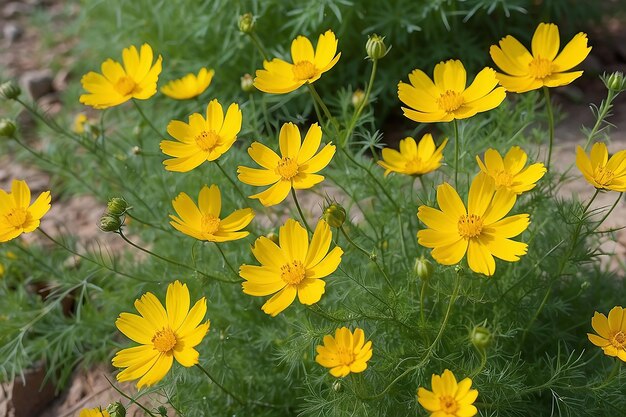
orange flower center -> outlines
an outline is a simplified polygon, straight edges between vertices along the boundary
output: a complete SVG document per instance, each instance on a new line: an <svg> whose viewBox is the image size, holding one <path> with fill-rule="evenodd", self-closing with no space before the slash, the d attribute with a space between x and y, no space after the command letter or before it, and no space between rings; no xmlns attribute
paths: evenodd
<svg viewBox="0 0 626 417"><path fill-rule="evenodd" d="M220 223L220 219L212 215L208 214L207 215L203 215L201 220L202 230L205 233L211 235L215 234L218 231Z"/></svg>
<svg viewBox="0 0 626 417"><path fill-rule="evenodd" d="M447 90L445 93L441 94L437 101L440 108L444 111L448 113L453 112L459 109L464 103L463 95L451 90Z"/></svg>
<svg viewBox="0 0 626 417"><path fill-rule="evenodd" d="M354 363L355 357L354 353L350 346L344 346L337 343L337 354L339 362L343 365L348 366Z"/></svg>
<svg viewBox="0 0 626 417"><path fill-rule="evenodd" d="M511 187L513 181L513 177L508 171L504 170L497 172L494 177L496 188L506 187Z"/></svg>
<svg viewBox="0 0 626 417"><path fill-rule="evenodd" d="M423 170L424 166L424 165L423 161L418 157L413 158L415 159L410 160L406 163L405 168L406 172L410 173L411 174L421 174Z"/></svg>
<svg viewBox="0 0 626 417"><path fill-rule="evenodd" d="M286 284L293 285L297 285L305 278L306 272L305 268L301 261L296 260L281 266L281 278Z"/></svg>
<svg viewBox="0 0 626 417"><path fill-rule="evenodd" d="M276 169L276 173L280 175L283 179L288 180L297 175L298 173L298 165L296 160L288 157L283 157L279 162Z"/></svg>
<svg viewBox="0 0 626 417"><path fill-rule="evenodd" d="M447 395L445 396L441 396L440 399L440 403L441 411L443 411L449 414L454 414L457 410L458 412L459 407L457 401L452 397Z"/></svg>
<svg viewBox="0 0 626 417"><path fill-rule="evenodd" d="M8 214L5 215L6 221L12 226L16 229L20 229L24 227L32 217L30 213L24 208L18 207L19 208L14 208L10 210Z"/></svg>
<svg viewBox="0 0 626 417"><path fill-rule="evenodd" d="M316 73L316 69L313 63L305 60L294 64L292 68L295 80L301 81L310 79L314 77Z"/></svg>
<svg viewBox="0 0 626 417"><path fill-rule="evenodd" d="M603 186L609 185L613 179L615 175L613 171L609 170L602 166L597 166L594 171L594 178L597 183Z"/></svg>
<svg viewBox="0 0 626 417"><path fill-rule="evenodd" d="M156 350L162 353L166 353L171 351L177 343L177 339L175 334L169 327L159 330L151 340Z"/></svg>
<svg viewBox="0 0 626 417"><path fill-rule="evenodd" d="M211 151L216 145L220 138L218 134L215 131L212 130L208 131L203 131L198 135L195 138L196 143L199 148L206 152Z"/></svg>
<svg viewBox="0 0 626 417"><path fill-rule="evenodd" d="M624 349L626 346L626 336L621 330L610 337L609 341L615 348L620 349Z"/></svg>
<svg viewBox="0 0 626 417"><path fill-rule="evenodd" d="M552 64L551 60L540 58L542 57L535 57L529 64L529 74L533 77L537 79L543 79L548 76L552 74Z"/></svg>
<svg viewBox="0 0 626 417"><path fill-rule="evenodd" d="M124 77L119 78L114 87L119 94L123 96L139 93L141 89L133 79L127 76L122 76Z"/></svg>
<svg viewBox="0 0 626 417"><path fill-rule="evenodd" d="M480 216L471 214L469 215L464 215L459 218L458 225L458 231L461 236L466 239L473 238L480 235L482 231L483 225L483 221Z"/></svg>

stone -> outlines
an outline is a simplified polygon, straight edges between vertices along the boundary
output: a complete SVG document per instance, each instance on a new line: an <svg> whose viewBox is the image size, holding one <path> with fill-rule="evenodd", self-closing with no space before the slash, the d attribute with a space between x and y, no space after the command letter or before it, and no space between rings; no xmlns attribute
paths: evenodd
<svg viewBox="0 0 626 417"><path fill-rule="evenodd" d="M28 91L33 99L36 100L54 91L53 84L53 76L51 70L35 70L31 71L28 71L23 74L21 78L21 84L23 85L24 89Z"/></svg>
<svg viewBox="0 0 626 417"><path fill-rule="evenodd" d="M3 28L3 37L7 40L9 44L13 44L22 37L23 31L21 27L12 23L8 23Z"/></svg>

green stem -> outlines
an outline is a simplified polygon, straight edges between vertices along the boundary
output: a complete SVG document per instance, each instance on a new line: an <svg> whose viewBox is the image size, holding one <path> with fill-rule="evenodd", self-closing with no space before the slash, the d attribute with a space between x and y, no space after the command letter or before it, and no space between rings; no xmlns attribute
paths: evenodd
<svg viewBox="0 0 626 417"><path fill-rule="evenodd" d="M130 404L135 404L139 407L150 416L152 417L156 417L151 411L131 397L126 394L120 390L110 381L106 375L104 375L104 376L107 381L115 391L116 391L121 395L130 401Z"/></svg>
<svg viewBox="0 0 626 417"><path fill-rule="evenodd" d="M427 286L427 280L423 280L422 283L420 294L420 317L422 326L426 325L425 324L424 302Z"/></svg>
<svg viewBox="0 0 626 417"><path fill-rule="evenodd" d="M609 115L609 113L612 107L612 102L616 96L613 90L609 89L607 95L606 101L602 101L599 109L598 110L598 115L595 123L588 135L585 143L584 150L586 151L592 140L599 130L604 121Z"/></svg>
<svg viewBox="0 0 626 417"><path fill-rule="evenodd" d="M229 176L221 165L218 160L214 161L216 165L220 170L223 174L226 179L231 183L239 195L243 200L243 201L247 201L248 199L244 194L237 183Z"/></svg>
<svg viewBox="0 0 626 417"><path fill-rule="evenodd" d="M455 140L455 187L458 191L458 184L459 152L459 134L458 123L456 119L453 120L453 121Z"/></svg>
<svg viewBox="0 0 626 417"><path fill-rule="evenodd" d="M196 365L197 369L198 368L219 388L227 395L231 397L234 400L241 405L245 405L247 403L244 401L221 384L203 367L198 363Z"/></svg>
<svg viewBox="0 0 626 417"><path fill-rule="evenodd" d="M487 359L487 355L485 351L481 349L477 349L478 352L481 358L480 363L477 367L478 368L474 369L470 375L470 378L475 378L484 368L486 364Z"/></svg>
<svg viewBox="0 0 626 417"><path fill-rule="evenodd" d="M261 55L265 61L269 61L269 56L266 51L262 44L261 40L258 37L255 32L249 32L251 33L247 33L252 41L253 43L259 51Z"/></svg>
<svg viewBox="0 0 626 417"><path fill-rule="evenodd" d="M132 99L132 101L135 107L140 114L143 119L159 138L163 138L163 135L154 125L149 118L148 118L140 107L136 100L137 99Z"/></svg>
<svg viewBox="0 0 626 417"><path fill-rule="evenodd" d="M621 366L622 361L615 359L615 364L611 372L607 377L605 381L599 385L590 387L588 387L592 390L599 390L607 386L612 383L616 376L617 376Z"/></svg>
<svg viewBox="0 0 626 417"><path fill-rule="evenodd" d="M291 193L296 206L296 207L301 219L309 233L314 233L306 220L300 205L297 198L297 194L295 188L291 187Z"/></svg>
<svg viewBox="0 0 626 417"><path fill-rule="evenodd" d="M402 217L400 211L397 212L399 235L405 265L409 261L409 257L406 246L404 236L404 231L402 221Z"/></svg>
<svg viewBox="0 0 626 417"><path fill-rule="evenodd" d="M323 101L316 90L312 83L308 83L306 84L314 99L319 105L327 119L332 123L336 130L337 134L339 133L340 127L337 121L332 116L328 108Z"/></svg>
<svg viewBox="0 0 626 417"><path fill-rule="evenodd" d="M369 104L369 99L373 86L378 64L378 60L373 60L372 63L373 63L369 81L366 90L363 101L359 106L355 112L346 131L343 141L341 142L341 146L344 147L347 145L350 136L360 116L365 107Z"/></svg>
<svg viewBox="0 0 626 417"><path fill-rule="evenodd" d="M608 211L596 225L594 229L597 229L600 225L604 223L604 222L615 208L621 199L623 195L623 192L620 192L617 199Z"/></svg>
<svg viewBox="0 0 626 417"><path fill-rule="evenodd" d="M461 277L461 273L457 272L455 283L455 286L451 295L449 301L446 312L438 333L435 339L431 345L428 350L429 354L434 348L442 336L446 327L453 305L458 295L460 289Z"/></svg>
<svg viewBox="0 0 626 417"><path fill-rule="evenodd" d="M546 166L548 172L550 172L550 167L552 151L553 147L554 135L554 118L549 89L548 87L544 86L543 88L548 116L549 132L549 145L548 156Z"/></svg>
<svg viewBox="0 0 626 417"><path fill-rule="evenodd" d="M225 254L220 246L217 242L213 242L219 251L225 263L228 267L238 279L239 275L237 272L230 263L227 258Z"/></svg>

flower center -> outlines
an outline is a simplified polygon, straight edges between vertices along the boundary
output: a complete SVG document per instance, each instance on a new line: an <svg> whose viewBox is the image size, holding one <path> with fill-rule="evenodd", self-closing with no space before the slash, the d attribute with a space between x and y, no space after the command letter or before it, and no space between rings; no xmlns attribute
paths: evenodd
<svg viewBox="0 0 626 417"><path fill-rule="evenodd" d="M506 187L511 187L513 181L513 177L508 171L504 170L497 172L494 177L495 181L496 188Z"/></svg>
<svg viewBox="0 0 626 417"><path fill-rule="evenodd" d="M337 352L338 358L340 363L347 366L351 365L354 361L355 357L354 352L348 347L337 345Z"/></svg>
<svg viewBox="0 0 626 417"><path fill-rule="evenodd" d="M422 160L418 157L413 158L415 159L410 160L406 163L405 168L406 172L413 174L420 174L423 172L424 164Z"/></svg>
<svg viewBox="0 0 626 417"><path fill-rule="evenodd" d="M594 178L596 182L603 186L609 185L615 176L613 171L605 169L607 168L602 166L597 166L594 173Z"/></svg>
<svg viewBox="0 0 626 417"><path fill-rule="evenodd" d="M14 208L7 214L5 216L7 222L16 229L22 229L31 218L31 214L24 208L18 207L19 208Z"/></svg>
<svg viewBox="0 0 626 417"><path fill-rule="evenodd" d="M610 342L615 348L620 349L624 349L626 346L626 335L621 331L620 331L615 334L611 336L609 340Z"/></svg>
<svg viewBox="0 0 626 417"><path fill-rule="evenodd" d="M540 58L542 57L535 57L529 64L529 74L533 77L537 79L543 79L548 76L552 74L552 64L551 60Z"/></svg>
<svg viewBox="0 0 626 417"><path fill-rule="evenodd" d="M298 166L297 161L288 157L284 157L279 162L276 169L276 173L280 175L283 179L288 180L298 174Z"/></svg>
<svg viewBox="0 0 626 417"><path fill-rule="evenodd" d="M156 350L162 353L167 353L173 349L177 342L176 335L169 327L159 330L151 340Z"/></svg>
<svg viewBox="0 0 626 417"><path fill-rule="evenodd" d="M292 285L297 285L305 278L306 272L305 268L301 261L296 260L281 266L281 279L286 283Z"/></svg>
<svg viewBox="0 0 626 417"><path fill-rule="evenodd" d="M295 80L301 81L303 80L307 80L314 77L316 73L315 65L309 61L304 60L294 64L292 68Z"/></svg>
<svg viewBox="0 0 626 417"><path fill-rule="evenodd" d="M458 409L458 403L453 397L445 395L447 396L441 396L440 399L440 403L441 411L443 411L449 414L452 414L459 410Z"/></svg>
<svg viewBox="0 0 626 417"><path fill-rule="evenodd" d="M202 230L205 233L211 235L215 234L219 230L220 220L219 218L209 214L202 216L201 224Z"/></svg>
<svg viewBox="0 0 626 417"><path fill-rule="evenodd" d="M480 216L471 214L469 215L464 215L459 218L458 225L458 231L461 236L466 239L473 238L480 235L482 231L483 225L483 221Z"/></svg>
<svg viewBox="0 0 626 417"><path fill-rule="evenodd" d="M464 103L463 95L451 90L447 90L445 93L441 94L437 101L438 104L441 109L448 113L453 112L459 109Z"/></svg>
<svg viewBox="0 0 626 417"><path fill-rule="evenodd" d="M123 96L129 95L133 93L139 93L141 89L139 87L132 78L126 76L122 76L124 77L119 78L115 85L115 90Z"/></svg>
<svg viewBox="0 0 626 417"><path fill-rule="evenodd" d="M212 130L208 131L203 131L198 135L195 138L196 143L199 148L206 152L211 151L216 145L220 138L218 134L215 131Z"/></svg>

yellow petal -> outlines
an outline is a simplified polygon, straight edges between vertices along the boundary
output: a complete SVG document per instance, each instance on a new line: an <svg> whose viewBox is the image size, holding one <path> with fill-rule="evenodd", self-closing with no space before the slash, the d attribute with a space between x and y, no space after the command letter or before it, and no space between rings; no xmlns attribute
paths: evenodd
<svg viewBox="0 0 626 417"><path fill-rule="evenodd" d="M458 60L450 60L438 63L434 69L434 81L436 86L440 91L442 93L449 91L460 93L464 91L466 86L466 72L462 63Z"/></svg>
<svg viewBox="0 0 626 417"><path fill-rule="evenodd" d="M493 257L486 246L475 239L470 239L467 254L468 264L470 268L475 272L490 276L494 275L495 269L495 261Z"/></svg>
<svg viewBox="0 0 626 417"><path fill-rule="evenodd" d="M301 142L301 138L299 130L297 126L290 122L284 124L281 128L279 135L279 143L280 151L283 157L288 157L297 160L297 157L300 150Z"/></svg>
<svg viewBox="0 0 626 417"><path fill-rule="evenodd" d="M524 167L527 161L527 154L518 146L512 146L505 156L503 163L504 163L504 169L513 175L519 173Z"/></svg>
<svg viewBox="0 0 626 417"><path fill-rule="evenodd" d="M493 235L502 238L509 238L514 237L526 230L530 222L528 214L520 214L518 215L510 216L496 222L483 226L483 233Z"/></svg>
<svg viewBox="0 0 626 417"><path fill-rule="evenodd" d="M293 183L292 185L294 189L299 190L304 189L308 189L320 183L324 180L324 176L316 174L309 174L302 172L296 176L292 178Z"/></svg>
<svg viewBox="0 0 626 417"><path fill-rule="evenodd" d="M440 95L441 93L430 78L422 71L418 69L416 69L409 74L409 81L413 87L414 87L419 91L427 95L431 98L436 100Z"/></svg>
<svg viewBox="0 0 626 417"><path fill-rule="evenodd" d="M478 239L481 244L485 246L492 255L500 259L510 262L520 261L520 256L527 254L527 244L496 236L484 233L482 233Z"/></svg>
<svg viewBox="0 0 626 417"><path fill-rule="evenodd" d="M516 200L516 194L504 188L501 188L496 191L492 201L485 212L483 218L483 228L487 227L503 218L512 208Z"/></svg>
<svg viewBox="0 0 626 417"><path fill-rule="evenodd" d="M445 392L449 393L450 394L455 394L457 390L457 383L456 379L454 375L450 370L447 369L443 371L442 377L442 381L444 388Z"/></svg>
<svg viewBox="0 0 626 417"><path fill-rule="evenodd" d="M540 23L535 32L532 39L532 54L535 58L540 57L552 61L557 55L560 45L560 41L558 28L555 24L549 23Z"/></svg>
<svg viewBox="0 0 626 417"><path fill-rule="evenodd" d="M274 317L288 307L294 300L296 296L297 291L295 287L291 285L288 285L279 292L272 297L262 306L262 310L266 313Z"/></svg>
<svg viewBox="0 0 626 417"><path fill-rule="evenodd" d="M27 208L30 204L31 197L31 193L29 188L26 182L22 180L18 180L14 179L12 182L11 191L11 195L13 198L16 207L21 208Z"/></svg>
<svg viewBox="0 0 626 417"><path fill-rule="evenodd" d="M260 236L255 242L252 248L252 252L255 257L261 264L273 267L274 269L278 270L289 261L283 250L279 247L271 240L264 236Z"/></svg>
<svg viewBox="0 0 626 417"><path fill-rule="evenodd" d="M220 230L223 230L227 232L231 232L240 230L246 227L253 219L255 215L253 209L247 208L234 211L234 212L220 221Z"/></svg>
<svg viewBox="0 0 626 417"><path fill-rule="evenodd" d="M325 281L318 279L312 279L306 278L297 286L297 290L298 298L301 303L305 305L310 305L318 302L321 298L325 291Z"/></svg>
<svg viewBox="0 0 626 417"><path fill-rule="evenodd" d="M313 63L314 63L316 68L323 70L327 70L328 65L329 66L336 54L338 41L332 31L328 30L323 34L320 35L316 46L315 54ZM294 59L294 63L296 62Z"/></svg>
<svg viewBox="0 0 626 417"><path fill-rule="evenodd" d="M315 229L308 250L304 264L307 267L311 267L317 265L324 257L328 252L332 239L332 234L330 230L330 226L324 220L320 220Z"/></svg>
<svg viewBox="0 0 626 417"><path fill-rule="evenodd" d="M162 380L171 368L173 361L173 355L171 352L166 354L161 354L155 363L150 369L137 383L137 388L141 388L144 386L149 386L153 385Z"/></svg>
<svg viewBox="0 0 626 417"><path fill-rule="evenodd" d="M623 319L624 316L622 307L618 306L614 306L610 311L608 315L608 325L610 330L614 332L621 331L624 322Z"/></svg>
<svg viewBox="0 0 626 417"><path fill-rule="evenodd" d="M417 394L419 404L423 406L427 411L432 412L439 410L441 407L439 397L433 393L421 387L419 387Z"/></svg>
<svg viewBox="0 0 626 417"><path fill-rule="evenodd" d="M423 246L430 248L434 248L446 246L451 245L456 243L462 239L457 230L444 232L432 229L424 229L417 232L418 243Z"/></svg>
<svg viewBox="0 0 626 417"><path fill-rule="evenodd" d="M590 153L590 158L592 166L594 170L599 166L603 167L607 165L608 159L608 150L606 145L602 142L596 142L593 146Z"/></svg>
<svg viewBox="0 0 626 417"><path fill-rule="evenodd" d="M191 198L185 193L181 192L172 202L173 207L178 215L183 221L183 222L194 226L201 224L202 220L202 214Z"/></svg>
<svg viewBox="0 0 626 417"><path fill-rule="evenodd" d="M335 247L318 263L314 266L307 267L306 272L307 278L323 278L333 273L338 267L341 262L341 257L344 251L339 247Z"/></svg>
<svg viewBox="0 0 626 417"><path fill-rule="evenodd" d="M279 246L285 253L289 261L298 260L302 262L305 260L308 249L308 234L305 228L300 225L300 223L293 219L288 219L284 225L279 228Z"/></svg>
<svg viewBox="0 0 626 417"><path fill-rule="evenodd" d="M219 189L217 185L214 184L209 187L205 186L201 189L198 200L198 207L201 215L211 215L219 218L221 210L221 194Z"/></svg>
<svg viewBox="0 0 626 417"><path fill-rule="evenodd" d="M166 309L170 328L175 330L179 328L183 322L189 311L190 301L189 291L186 284L183 284L178 280L168 285L166 296Z"/></svg>
<svg viewBox="0 0 626 417"><path fill-rule="evenodd" d="M321 142L322 136L322 129L317 123L313 123L310 127L307 133L303 142L300 150L298 154L297 161L298 165L302 165L311 159L315 154L319 148Z"/></svg>
<svg viewBox="0 0 626 417"><path fill-rule="evenodd" d="M451 113L447 113L443 111L439 111L430 113L421 112L402 107L403 115L412 120L421 123L447 122L448 122L454 119L454 115Z"/></svg>
<svg viewBox="0 0 626 417"><path fill-rule="evenodd" d="M156 333L157 329L152 323L144 318L134 314L128 313L121 313L115 323L116 327L125 335L130 339L138 343L148 345L152 344L152 339Z"/></svg>
<svg viewBox="0 0 626 417"><path fill-rule="evenodd" d="M238 104L234 103L228 107L223 123L219 132L219 136L225 141L229 141L233 138L240 132L242 124L242 113L239 108Z"/></svg>
<svg viewBox="0 0 626 417"><path fill-rule="evenodd" d="M483 68L477 75L469 87L462 94L464 99L467 103L476 101L484 97L492 91L498 85L498 80L496 77L496 72L490 68Z"/></svg>
<svg viewBox="0 0 626 417"><path fill-rule="evenodd" d="M258 142L253 142L248 149L248 153L253 160L262 167L272 171L276 169L277 166L280 161L280 157L272 150L266 146ZM306 144L306 138L305 141Z"/></svg>
<svg viewBox="0 0 626 417"><path fill-rule="evenodd" d="M292 60L294 64L298 63L302 61L308 61L313 63L315 59L315 54L311 43L308 38L303 36L299 36L291 43L291 52Z"/></svg>
<svg viewBox="0 0 626 417"><path fill-rule="evenodd" d="M189 367L193 366L199 362L199 353L195 349L191 348L186 348L179 351L175 350L173 352L174 357L178 363L180 363L182 366Z"/></svg>
<svg viewBox="0 0 626 417"><path fill-rule="evenodd" d="M588 338L590 342L599 347L603 347L611 345L610 344L610 342L606 339L596 335L595 334L587 333Z"/></svg>
<svg viewBox="0 0 626 417"><path fill-rule="evenodd" d="M437 201L440 208L445 214L458 219L460 217L467 214L463 203L455 189L447 183L445 182L437 187Z"/></svg>
<svg viewBox="0 0 626 417"><path fill-rule="evenodd" d="M222 107L216 98L215 100L211 100L207 106L206 115L206 122L207 130L211 130L217 133L222 129L222 125L224 121L224 116Z"/></svg>
<svg viewBox="0 0 626 417"><path fill-rule="evenodd" d="M166 312L161 303L155 295L149 292L141 296L141 298L135 301L134 305L138 312L150 323L157 328L168 326L168 321Z"/></svg>
<svg viewBox="0 0 626 417"><path fill-rule="evenodd" d="M456 242L443 246L437 246L432 250L431 255L437 262L443 265L453 265L459 263L465 254L468 248L468 241L464 239L459 238Z"/></svg>
<svg viewBox="0 0 626 417"><path fill-rule="evenodd" d="M505 39L500 41L501 48L495 45L491 46L489 51L492 59L499 68L506 73L515 76L524 76L528 74L528 65L532 58L524 46L522 45L509 35L504 39L511 38L514 40L504 44L508 44L510 43L515 45L516 50L506 50L501 46ZM524 55L516 55L517 51L526 51ZM521 56L525 56L528 58L525 66L522 62L526 61Z"/></svg>
<svg viewBox="0 0 626 417"><path fill-rule="evenodd" d="M430 113L438 112L440 110L436 98L431 95L436 91L434 85L432 86L432 90L427 90L412 86L412 85L401 82L398 85L398 97L400 101L414 109L421 112Z"/></svg>
<svg viewBox="0 0 626 417"><path fill-rule="evenodd" d="M567 72L563 73L553 74L549 76L544 79L544 84L548 87L557 87L567 85L569 84L578 78L583 75L583 71L577 71L573 72Z"/></svg>
<svg viewBox="0 0 626 417"><path fill-rule="evenodd" d="M470 187L468 199L468 214L474 214L480 217L484 214L492 201L495 189L495 184L492 178L481 172L474 179Z"/></svg>
<svg viewBox="0 0 626 417"><path fill-rule="evenodd" d="M554 60L552 64L553 72L563 72L571 69L581 63L588 55L592 47L587 47L587 35L581 32L574 36L574 38L566 45L558 56Z"/></svg>
<svg viewBox="0 0 626 417"><path fill-rule="evenodd" d="M207 307L206 300L203 296L202 298L198 300L190 310L176 331L177 336L184 338L193 333L200 324L204 319L206 313Z"/></svg>
<svg viewBox="0 0 626 417"><path fill-rule="evenodd" d="M243 166L239 166L237 172L238 170L238 179L242 182L249 185L258 186L263 186L273 184L281 180L281 176L272 169L259 169L251 168Z"/></svg>
<svg viewBox="0 0 626 417"><path fill-rule="evenodd" d="M449 233L457 233L458 229L458 218L452 217L441 211L427 206L419 206L417 215L420 220L430 228L439 231Z"/></svg>
<svg viewBox="0 0 626 417"><path fill-rule="evenodd" d="M299 171L306 173L317 173L328 165L335 154L336 148L333 144L327 144L321 149L319 153L311 158L301 166L299 167Z"/></svg>
<svg viewBox="0 0 626 417"><path fill-rule="evenodd" d="M33 203L28 209L29 214L30 213L33 220L38 220L42 218L49 210L51 206L51 200L50 191L46 191L41 193Z"/></svg>
<svg viewBox="0 0 626 417"><path fill-rule="evenodd" d="M250 198L258 198L263 206L272 206L278 204L284 200L288 195L291 189L291 185L290 181L280 180L266 190L257 194L250 196Z"/></svg>

